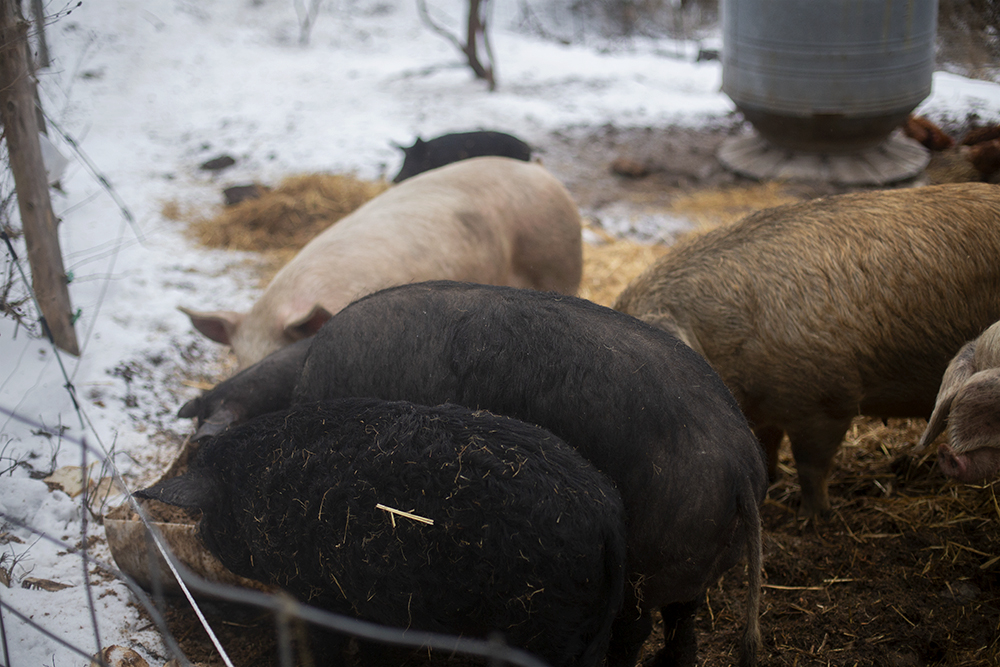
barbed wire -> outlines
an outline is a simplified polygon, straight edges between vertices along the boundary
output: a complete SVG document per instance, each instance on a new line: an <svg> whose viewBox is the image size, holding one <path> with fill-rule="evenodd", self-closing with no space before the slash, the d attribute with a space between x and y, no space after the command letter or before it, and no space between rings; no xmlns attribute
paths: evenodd
<svg viewBox="0 0 1000 667"><path fill-rule="evenodd" d="M70 147L95 181L102 187L118 207L123 219L128 222L140 243L145 242L145 237L131 210L113 186L110 180L103 174L71 135L63 130L59 124L41 109L40 105L36 104L36 108L43 113L46 120L60 135Z"/></svg>
<svg viewBox="0 0 1000 667"><path fill-rule="evenodd" d="M83 432L90 430L94 435L101 449L94 452L112 470L115 481L123 491L128 488L112 458L105 448L99 433L85 413L77 397L77 392L43 314L34 291L6 229L0 227L0 235L35 308L44 336L47 340L58 363L60 372L65 382L63 388L67 391ZM85 439L77 442L81 452L81 540L83 561L83 580L88 609L98 654L101 653L102 644L94 606L87 562L88 498L87 457L88 447ZM102 187L117 205L124 221L131 225L138 241L142 243L144 238L135 221L135 217L111 184L110 180L100 172L72 136L61 128L52 118L46 115L46 119L74 151L91 175ZM178 585L182 588L205 630L228 667L233 666L197 604L178 577ZM109 280L105 277L84 344L80 350L80 359L85 354L87 342L92 334L107 293ZM112 268L118 256L125 227L124 222L113 245ZM142 518L147 530L152 526L129 492L128 498L133 510ZM0 408L11 417L17 416L14 411ZM159 539L156 544L161 551L167 551ZM36 104L37 108L44 114L43 110ZM20 421L27 420L18 416Z"/></svg>
<svg viewBox="0 0 1000 667"><path fill-rule="evenodd" d="M36 103L36 107L44 116L47 122L63 139L70 147L95 181L101 186L118 207L122 218L122 223L110 254L110 263L107 273L108 277L112 274L122 247L125 224L130 225L137 240L141 245L145 246L145 237L132 212L113 186L109 178L99 171L97 167L75 139L67 132ZM85 351L88 343L91 339L109 288L110 280L104 279L102 283L94 311L90 318L90 324L81 344L80 349L81 358Z"/></svg>

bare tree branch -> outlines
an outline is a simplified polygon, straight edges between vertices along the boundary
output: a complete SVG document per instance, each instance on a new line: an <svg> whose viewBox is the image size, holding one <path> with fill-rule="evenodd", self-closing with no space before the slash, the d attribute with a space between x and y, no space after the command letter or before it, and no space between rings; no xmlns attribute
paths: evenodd
<svg viewBox="0 0 1000 667"><path fill-rule="evenodd" d="M311 0L309 7L307 9L302 0L295 0L295 7L300 23L300 32L299 41L300 45L304 46L308 45L312 28L318 16L321 0Z"/></svg>
<svg viewBox="0 0 1000 667"><path fill-rule="evenodd" d="M464 53L465 48L458 38L434 22L428 12L425 0L417 0L417 6L421 16L424 21L432 30L451 42L456 48Z"/></svg>
<svg viewBox="0 0 1000 667"><path fill-rule="evenodd" d="M496 64L492 48L492 43L489 37L487 22L487 7L489 0L483 0L482 31L484 49L489 62L490 80L490 91L495 90Z"/></svg>
<svg viewBox="0 0 1000 667"><path fill-rule="evenodd" d="M467 19L467 41L463 44L459 38L436 23L431 19L425 0L417 0L417 7L423 21L434 31L449 41L460 51L465 55L468 65L473 71L476 77L487 81L490 92L496 89L496 83L492 50L486 32L486 23L483 13L489 0L469 0L469 11ZM489 59L489 66L485 68L478 57L478 38L480 34Z"/></svg>

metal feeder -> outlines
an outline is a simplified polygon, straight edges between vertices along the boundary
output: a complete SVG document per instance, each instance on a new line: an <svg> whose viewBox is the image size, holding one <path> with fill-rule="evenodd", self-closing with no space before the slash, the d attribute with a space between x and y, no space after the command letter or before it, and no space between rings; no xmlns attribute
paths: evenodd
<svg viewBox="0 0 1000 667"><path fill-rule="evenodd" d="M730 170L759 179L823 180L846 184L885 184L917 176L926 166L930 157L925 148L895 130L930 92L933 69L937 0L723 0L723 89L754 128L755 133L726 140L719 149L718 158Z"/></svg>

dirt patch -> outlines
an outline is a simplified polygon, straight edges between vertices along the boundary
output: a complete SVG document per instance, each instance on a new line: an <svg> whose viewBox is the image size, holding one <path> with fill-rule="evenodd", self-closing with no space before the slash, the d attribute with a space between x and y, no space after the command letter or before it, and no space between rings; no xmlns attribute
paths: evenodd
<svg viewBox="0 0 1000 667"><path fill-rule="evenodd" d="M645 242L669 242L687 230L731 222L762 208L868 188L821 182L758 182L726 170L715 156L721 144L728 138L752 131L737 113L704 127L617 127L613 125L568 128L551 134L537 152L545 166L563 181L590 222L612 234ZM967 147L960 146L932 153L928 168L916 178L886 187L900 187L981 180L981 176L969 163ZM978 118L950 119L944 129L955 139L962 137ZM616 169L621 162L643 166L639 176L623 175Z"/></svg>
<svg viewBox="0 0 1000 667"><path fill-rule="evenodd" d="M714 156L721 141L744 130L736 117L723 122L697 129L680 127L662 128L621 128L614 126L568 128L552 134L538 152L543 164L566 184L585 217L593 224L616 236L646 242L672 242L676 236L698 225L711 225L737 218L759 208L811 196L817 190L794 185L763 185L726 171ZM741 192L745 205L718 215L710 206L694 206L689 197L696 193L724 193ZM643 166L640 176L621 175L616 169L622 161Z"/></svg>
<svg viewBox="0 0 1000 667"><path fill-rule="evenodd" d="M832 517L818 526L802 526L794 516L799 491L788 450L783 453L781 478L771 489L762 510L766 577L761 620L767 665L873 665L902 666L1000 664L1000 635L996 632L1000 612L998 508L995 483L981 486L957 484L945 478L936 466L933 450L914 458L910 453L926 423L922 420L890 420L886 426L878 420L857 419L839 455L830 481ZM742 624L743 577L733 570L710 593L698 621L704 637L701 654L705 665L728 665Z"/></svg>

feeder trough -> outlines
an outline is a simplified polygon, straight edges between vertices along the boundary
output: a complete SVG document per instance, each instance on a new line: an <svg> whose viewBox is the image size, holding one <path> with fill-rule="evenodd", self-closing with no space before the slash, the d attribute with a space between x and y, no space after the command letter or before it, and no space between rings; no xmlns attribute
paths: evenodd
<svg viewBox="0 0 1000 667"><path fill-rule="evenodd" d="M105 515L104 522L109 547L119 568L146 590L155 591L158 583L167 594L182 594L182 589L175 579L170 567L151 544L146 527L127 502L114 508ZM236 575L223 566L202 544L197 535L197 519L191 512L172 507L155 500L142 500L138 503L152 519L151 523L158 531L175 558L190 571L208 581L267 592L274 589L258 582ZM186 469L197 448L189 439L184 444L178 456L158 482L177 476Z"/></svg>
<svg viewBox="0 0 1000 667"><path fill-rule="evenodd" d="M731 138L722 144L717 157L728 169L757 179L823 180L850 185L882 185L918 176L930 159L926 149L897 130L912 111L930 92L933 69L937 0L724 0L722 7L723 39L723 90L752 125L754 133Z"/></svg>

